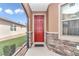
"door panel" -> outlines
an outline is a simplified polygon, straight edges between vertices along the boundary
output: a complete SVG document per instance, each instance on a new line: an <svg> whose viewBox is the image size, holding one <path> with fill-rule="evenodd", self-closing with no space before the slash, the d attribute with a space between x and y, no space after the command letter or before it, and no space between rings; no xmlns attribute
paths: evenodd
<svg viewBox="0 0 79 59"><path fill-rule="evenodd" d="M34 18L34 42L44 42L44 15L35 15Z"/></svg>

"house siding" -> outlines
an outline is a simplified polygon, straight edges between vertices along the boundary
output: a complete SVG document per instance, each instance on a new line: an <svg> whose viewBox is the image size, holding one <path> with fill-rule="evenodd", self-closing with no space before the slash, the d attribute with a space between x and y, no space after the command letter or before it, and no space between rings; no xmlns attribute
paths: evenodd
<svg viewBox="0 0 79 59"><path fill-rule="evenodd" d="M13 36L15 37L15 34L17 37L20 33L20 35L25 35L26 31L27 31L26 28L26 27L20 25L10 22L8 22L4 20L0 19L0 41L4 40L11 39L11 36ZM12 25L15 24L16 26L16 31L11 31L10 29L11 24ZM13 38L14 37L12 37L12 38Z"/></svg>
<svg viewBox="0 0 79 59"><path fill-rule="evenodd" d="M24 8L28 16L29 20L28 26L29 28L28 27L29 31L32 31L32 12L28 3L23 3ZM30 22L30 26L29 24Z"/></svg>
<svg viewBox="0 0 79 59"><path fill-rule="evenodd" d="M59 14L58 10L59 12L58 5L60 4L56 3L53 3L48 6L47 15L48 16L47 19L48 17L47 22L47 27L48 25L47 30L46 37L47 41L47 45L49 45L49 43L52 43L52 40L57 39L58 39L58 17L59 19L58 15L59 17L58 13Z"/></svg>
<svg viewBox="0 0 79 59"><path fill-rule="evenodd" d="M60 23L59 16L59 4L57 3L53 3L49 5L47 11L45 12L44 13L46 13L46 24L44 24L44 28L46 26L45 30L46 30L45 36L46 34L46 40L47 46L49 49L62 55L71 56L75 55L79 55L77 48L77 44L79 47L79 41L78 43L79 40L78 39L79 37L77 36L74 37L74 36L69 37L71 36L62 36L60 32L62 31L59 32L59 30L60 30L58 26L59 26L59 21ZM30 25L30 30L29 31L32 31L32 32L30 32L30 38L28 39L33 40L33 31L33 26L31 25L35 25L33 23L33 17L32 19L33 16L32 15L35 14L41 14L44 12L37 11L39 12L34 12L36 11L32 12L28 9L31 9L27 7L29 6L26 4L28 6L24 8L27 9L28 15L30 15L32 16L30 16L28 17L32 20L30 20L30 24L29 27ZM31 44L33 41L30 41ZM67 18L66 16L65 18ZM60 35L60 39L59 37Z"/></svg>
<svg viewBox="0 0 79 59"><path fill-rule="evenodd" d="M48 32L58 32L58 17L59 19L58 15L59 17L58 12L59 11L58 4L57 3L53 3L54 4L50 4L48 7Z"/></svg>

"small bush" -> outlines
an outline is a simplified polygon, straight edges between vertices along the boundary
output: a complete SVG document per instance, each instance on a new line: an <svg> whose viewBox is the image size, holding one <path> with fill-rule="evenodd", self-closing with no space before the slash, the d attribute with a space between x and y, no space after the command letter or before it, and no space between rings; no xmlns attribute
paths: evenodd
<svg viewBox="0 0 79 59"><path fill-rule="evenodd" d="M4 46L3 48L3 52L5 56L9 56L13 55L16 49L16 45L14 44L9 46Z"/></svg>
<svg viewBox="0 0 79 59"><path fill-rule="evenodd" d="M11 45L10 48L10 55L13 55L15 53L16 49L16 45L14 44L15 45Z"/></svg>
<svg viewBox="0 0 79 59"><path fill-rule="evenodd" d="M9 56L10 54L10 47L8 46L4 46L3 48L3 52L5 56Z"/></svg>

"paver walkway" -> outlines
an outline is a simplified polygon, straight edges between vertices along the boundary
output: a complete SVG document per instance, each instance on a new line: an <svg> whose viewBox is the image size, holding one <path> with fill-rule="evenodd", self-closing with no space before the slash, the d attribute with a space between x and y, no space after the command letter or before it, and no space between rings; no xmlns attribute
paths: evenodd
<svg viewBox="0 0 79 59"><path fill-rule="evenodd" d="M44 47L33 47L29 48L25 55L26 56L60 56L60 55L52 51L49 51L47 47L46 46Z"/></svg>

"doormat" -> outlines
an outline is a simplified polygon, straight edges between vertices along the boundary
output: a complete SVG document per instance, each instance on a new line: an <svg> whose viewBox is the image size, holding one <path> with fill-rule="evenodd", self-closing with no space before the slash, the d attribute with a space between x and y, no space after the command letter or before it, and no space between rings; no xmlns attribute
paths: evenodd
<svg viewBox="0 0 79 59"><path fill-rule="evenodd" d="M44 45L42 44L35 44L35 47L44 47Z"/></svg>

